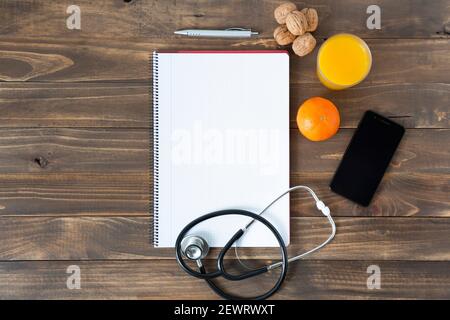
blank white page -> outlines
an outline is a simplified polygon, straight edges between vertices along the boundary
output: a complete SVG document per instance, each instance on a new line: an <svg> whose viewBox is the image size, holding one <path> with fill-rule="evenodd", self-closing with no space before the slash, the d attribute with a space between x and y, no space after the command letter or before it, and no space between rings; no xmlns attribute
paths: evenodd
<svg viewBox="0 0 450 320"><path fill-rule="evenodd" d="M228 209L243 209L258 213L276 197L289 188L289 55L282 51L267 52L202 52L154 53L156 97L155 110L156 119L155 142L158 147L155 151L155 178L155 247L173 247L180 230L195 218L213 211ZM203 222L188 233L204 237L212 247L222 247L234 233L249 221L248 217L226 216ZM281 233L287 245L289 241L289 197L285 196L264 215ZM268 247L277 246L276 238L261 224L256 222L249 230L238 245L248 247Z"/></svg>

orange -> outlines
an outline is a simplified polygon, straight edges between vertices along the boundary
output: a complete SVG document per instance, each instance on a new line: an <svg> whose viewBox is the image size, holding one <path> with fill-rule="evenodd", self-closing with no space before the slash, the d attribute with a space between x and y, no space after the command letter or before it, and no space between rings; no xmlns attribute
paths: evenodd
<svg viewBox="0 0 450 320"><path fill-rule="evenodd" d="M300 107L297 114L297 124L300 131L306 138L312 141L322 141L330 138L337 133L340 125L340 117L339 112L335 105L329 100L319 97L314 97L305 101Z"/></svg>

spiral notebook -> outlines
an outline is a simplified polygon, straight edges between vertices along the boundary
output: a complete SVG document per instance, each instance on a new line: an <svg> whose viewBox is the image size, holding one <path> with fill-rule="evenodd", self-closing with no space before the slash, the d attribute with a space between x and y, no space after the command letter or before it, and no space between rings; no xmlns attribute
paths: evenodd
<svg viewBox="0 0 450 320"><path fill-rule="evenodd" d="M289 57L286 51L201 51L195 52L182 51L178 52L153 52L153 117L154 157L153 170L154 184L153 207L154 223L153 242L155 247L173 247L180 230L194 219L209 212L234 208L248 210L258 213L276 197L289 188ZM189 232L204 237L212 247L222 247L236 231L250 220L241 216L225 216L204 222ZM264 215L281 233L287 245L289 241L289 199L286 195ZM262 224L253 224L238 246L247 247L277 247L276 239Z"/></svg>

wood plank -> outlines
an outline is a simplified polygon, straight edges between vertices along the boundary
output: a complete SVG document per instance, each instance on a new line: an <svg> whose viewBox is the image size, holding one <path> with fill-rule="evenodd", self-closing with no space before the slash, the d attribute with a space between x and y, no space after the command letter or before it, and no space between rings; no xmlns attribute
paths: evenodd
<svg viewBox="0 0 450 320"><path fill-rule="evenodd" d="M419 173L448 173L450 166L449 147L446 148L450 133L450 130L445 129L427 130L416 130L412 129L406 131L405 135L399 147L391 162L391 166L388 172L396 173L400 172ZM355 130L353 129L341 129L334 137L326 141L318 143L310 141L303 137L295 130L291 130L291 142L290 146L291 158L291 171L298 172L335 172L345 150L351 139Z"/></svg>
<svg viewBox="0 0 450 320"><path fill-rule="evenodd" d="M25 83L0 83L0 127L122 127L136 127L149 128L150 105L149 86L142 84L114 83Z"/></svg>
<svg viewBox="0 0 450 320"><path fill-rule="evenodd" d="M372 53L373 59L372 69L369 75L363 84L381 84L404 83L449 83L450 79L450 55L447 54L450 48L450 39L432 40L399 40L394 41L390 40L373 40L367 41ZM314 52L302 58L292 55L291 64L291 83L317 83L316 66L317 53L320 42ZM438 70L441 68L447 70L445 74Z"/></svg>
<svg viewBox="0 0 450 320"><path fill-rule="evenodd" d="M31 38L4 40L0 41L0 80L7 81L25 81L29 80L66 82L87 81L119 81L123 82L137 80L147 82L150 77L149 66L149 55L152 50L153 45L145 46L124 41L110 40L82 40L77 41L64 39L55 41L38 40ZM160 38L159 43L166 42Z"/></svg>
<svg viewBox="0 0 450 320"><path fill-rule="evenodd" d="M132 215L149 216L150 192L149 175L140 173L42 173L40 174L0 174L0 215L5 216L84 216L127 216Z"/></svg>
<svg viewBox="0 0 450 320"><path fill-rule="evenodd" d="M319 11L319 28L314 34L318 37L327 37L335 33L346 32L354 33L366 38L402 38L445 37L444 26L448 21L450 10L446 2L441 0L434 1L425 7L420 0L378 1L377 3L382 9L382 30L368 30L366 24L367 16L366 11L368 6L374 3L369 0L346 0L337 2L333 0L319 0L312 3L307 1L292 1L297 4L298 8L313 7ZM249 1L243 0L229 1L220 5L204 0L194 4L176 2L175 6L164 4L163 10L170 13L171 19L167 19L167 15L159 14L158 5L150 7L143 1L141 9L143 13L140 30L146 36L163 33L162 36L170 36L173 30L184 28L206 28L227 27L231 24L253 28L261 33L261 37L272 37L274 27L277 25L273 17L273 10L285 0L253 0Z"/></svg>
<svg viewBox="0 0 450 320"><path fill-rule="evenodd" d="M149 182L151 178L149 171L148 130L144 129L135 130L87 129L59 129L3 129L0 138L0 215L40 215L51 216L72 215L146 215L149 211ZM324 143L313 143L306 140L295 130L291 130L291 184L307 184L314 188L337 216L413 216L443 217L450 216L449 189L450 167L448 150L442 147L448 139L450 130L409 130L370 208L362 208L331 192L328 185L354 130L343 129L336 137ZM316 212L307 194L297 193L292 195L291 216L317 216Z"/></svg>
<svg viewBox="0 0 450 320"><path fill-rule="evenodd" d="M388 173L383 179L369 207L362 207L336 194L330 190L329 186L334 173L323 173L319 172L309 173L296 172L291 174L291 185L309 185L327 205L335 216L351 216L360 217L365 216L370 217L389 216L393 217L397 216L434 217L450 217L450 173L437 174L408 172L402 173ZM314 216L318 214L314 204L309 195L305 193L299 192L291 194L291 216Z"/></svg>
<svg viewBox="0 0 450 320"><path fill-rule="evenodd" d="M0 173L16 173L33 172L37 173L50 172L80 172L100 173L109 172L136 173L147 174L149 169L149 130L145 129L138 130L130 129L123 130L101 129L80 129L48 128L46 129L1 129L0 134Z"/></svg>
<svg viewBox="0 0 450 320"><path fill-rule="evenodd" d="M31 174L0 174L0 216L129 216L147 216L152 206L148 175L137 173L114 174L110 173L97 174L85 173L35 173ZM312 187L320 197L330 208L334 216L346 217L351 216L360 217L364 216L371 217L383 216L450 217L449 182L450 174L406 173L389 173L384 179L370 206L366 208L361 207L330 191L328 186L333 174L317 172L308 173L294 172L291 175L291 185L303 184ZM308 194L299 192L291 194L291 217L317 217L318 213Z"/></svg>
<svg viewBox="0 0 450 320"><path fill-rule="evenodd" d="M147 82L150 77L149 66L149 53L156 49L193 49L202 50L223 49L221 50L274 49L278 47L271 39L231 40L207 39L172 39L150 38L139 42L98 39L74 40L69 39L23 38L6 39L2 38L0 42L0 80L9 81L50 81L63 82L100 81ZM443 83L449 83L450 65L450 39L431 39L427 40L411 39L388 40L374 39L367 41L372 50L374 63L372 71L364 84ZM291 84L318 84L315 69L315 62L318 48L313 53L303 58L291 55Z"/></svg>
<svg viewBox="0 0 450 320"><path fill-rule="evenodd" d="M291 113L291 128L296 128L296 115L299 107L306 99L316 96L327 98L334 102L340 111L342 128L355 128L366 110L372 110L393 119L407 128L450 128L449 112L450 100L450 83L421 83L369 84L365 83L350 90L338 91L331 91L319 84L292 85L290 90L291 96L290 103Z"/></svg>
<svg viewBox="0 0 450 320"><path fill-rule="evenodd" d="M174 259L173 249L164 249L154 248L150 243L150 232L151 218L144 217L0 217L0 260L87 260L110 259ZM399 260L450 261L450 219L446 218L365 218L357 217L346 218L336 217L337 235L333 242L322 250L306 259L344 260ZM317 216L313 218L291 218L291 243L289 247L289 254L296 254L307 251L325 240L330 233L330 226L324 217ZM241 256L245 258L262 259L277 259L280 252L276 249L249 248L241 251ZM212 255L218 252L214 248Z"/></svg>
<svg viewBox="0 0 450 320"><path fill-rule="evenodd" d="M21 173L64 172L93 172L97 173L110 172L134 172L147 173L149 169L149 131L145 129L125 129L121 130L107 129L82 129L43 128L39 129L2 129L0 139L0 173L6 174L13 173ZM392 162L391 172L447 173L450 166L449 149L443 148L450 134L450 130L446 129L427 130L423 129L412 129L407 131L406 135L399 149ZM341 129L336 136L327 141L319 143L310 142L294 129L291 132L291 172L334 172L353 133L353 129Z"/></svg>
<svg viewBox="0 0 450 320"><path fill-rule="evenodd" d="M188 276L177 266L175 261L166 261L107 261L99 262L60 261L24 262L0 262L0 296L4 299L192 299L205 300L218 298L203 281ZM272 299L450 299L450 262L425 262L377 261L300 261L291 264L287 279L282 288ZM255 279L236 282L219 281L227 290L247 296L255 294L273 284L275 274L266 274ZM81 290L67 290L66 283L68 275L66 271L69 265L79 265L81 272ZM371 291L367 287L367 268L371 265L378 265L381 271L381 289Z"/></svg>
<svg viewBox="0 0 450 320"><path fill-rule="evenodd" d="M0 18L3 22L0 32L3 37L36 36L75 38L102 38L127 39L135 37L173 37L173 31L182 28L223 28L234 26L251 27L261 33L260 37L271 38L273 29L276 25L273 15L274 10L282 0L235 0L224 2L213 2L205 0L192 2L186 1L154 1L150 0L130 1L98 1L78 0L77 4L81 10L81 30L67 30L65 19L70 15L65 13L69 4L53 1L21 0L23 1L3 1L0 7ZM444 26L448 21L450 10L445 0L434 0L425 6L421 0L376 1L382 11L382 30L369 30L366 26L367 17L366 8L374 2L369 0L342 0L338 2L331 0L321 0L310 3L303 1L295 1L299 8L307 6L316 8L319 12L320 24L316 34L320 37L325 37L335 33L344 32L354 33L367 38L404 38L445 37Z"/></svg>
<svg viewBox="0 0 450 320"><path fill-rule="evenodd" d="M150 127L149 115L150 109L149 86L145 84L113 83L48 83L24 82L22 83L1 83L0 88L0 127L93 127L146 128ZM399 121L408 128L449 128L450 124L448 107L450 103L450 84L439 83L421 84L407 84L362 85L350 90L336 92L328 90L320 84L291 85L291 127L296 128L295 120L298 107L303 101L312 96L322 96L332 100L341 109L341 128L355 128L366 109L371 109Z"/></svg>

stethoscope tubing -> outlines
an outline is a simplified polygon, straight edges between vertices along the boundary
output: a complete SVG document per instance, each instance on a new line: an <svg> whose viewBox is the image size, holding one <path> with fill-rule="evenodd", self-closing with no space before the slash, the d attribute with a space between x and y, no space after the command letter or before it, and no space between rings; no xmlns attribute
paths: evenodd
<svg viewBox="0 0 450 320"><path fill-rule="evenodd" d="M209 213L194 220L184 227L178 236L175 244L176 254L176 259L181 268L190 275L197 278L205 280L214 292L226 299L241 300L241 299L256 300L266 299L279 290L286 277L288 266L288 259L287 248L281 235L278 231L268 220L261 216L251 212L243 210L234 209L232 210L225 210ZM238 281L257 276L270 270L269 266L265 266L261 268L251 270L241 275L232 275L225 270L224 263L225 256L232 246L244 233L246 229L239 229L230 239L220 252L217 259L217 270L208 273L200 261L199 271L192 270L185 262L181 250L181 242L188 232L195 226L200 223L213 218L227 215L243 215L249 217L262 223L271 231L277 240L279 245L282 258L278 265L281 269L278 279L273 288L261 295L253 297L240 297L228 294L218 287L212 280L220 276L228 280L234 281Z"/></svg>
<svg viewBox="0 0 450 320"><path fill-rule="evenodd" d="M331 234L324 242L312 249L306 252L299 254L288 259L289 263L302 259L307 256L321 249L332 241L336 234L336 226L329 209L318 197L312 189L307 186L302 185L298 185L288 189L277 197L260 212L257 214L260 216L262 215L277 202L282 198L293 191L302 189L307 191L315 201L317 209L327 218L331 226L332 230ZM275 269L281 266L281 262L277 262L270 265L266 267L270 270ZM238 245L235 248L235 254L237 259L244 267L248 268L241 260L238 253ZM254 218L246 225L244 229L247 230L255 222Z"/></svg>

